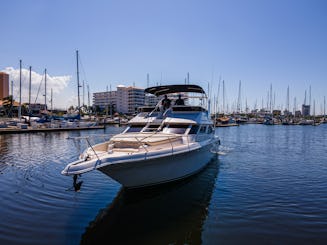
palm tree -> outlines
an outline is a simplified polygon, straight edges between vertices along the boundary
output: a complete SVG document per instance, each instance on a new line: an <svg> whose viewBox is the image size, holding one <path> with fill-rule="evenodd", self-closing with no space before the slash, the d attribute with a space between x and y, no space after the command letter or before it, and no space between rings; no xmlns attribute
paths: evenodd
<svg viewBox="0 0 327 245"><path fill-rule="evenodd" d="M3 98L3 107L8 117L12 117L13 111L13 101L14 103L13 97L14 96L10 95L7 97Z"/></svg>

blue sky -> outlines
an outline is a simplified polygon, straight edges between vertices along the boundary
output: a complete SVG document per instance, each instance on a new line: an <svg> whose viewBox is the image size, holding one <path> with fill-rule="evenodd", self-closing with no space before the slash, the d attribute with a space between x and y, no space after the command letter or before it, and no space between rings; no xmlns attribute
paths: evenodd
<svg viewBox="0 0 327 245"><path fill-rule="evenodd" d="M256 101L259 108L264 100L265 106L269 89L272 84L276 108L285 108L287 86L290 86L290 101L292 110L295 96L298 108L303 102L305 91L311 86L312 101L316 100L316 112L322 110L324 97L327 93L327 2L323 0L200 0L172 0L158 1L152 0L125 1L95 0L91 1L63 0L52 1L40 0L3 0L1 4L0 22L2 29L0 47L0 70L8 70L8 66L18 70L20 58L26 70L30 65L35 73L34 88L38 88L41 76L45 68L52 79L48 87L48 99L52 87L54 91L53 99L55 107L66 108L73 104L77 106L76 63L75 51L79 49L80 59L80 79L90 86L90 93L104 91L110 84L114 90L118 84L146 87L146 75L150 73L150 85L161 84L183 83L188 71L190 75L190 83L198 84L207 89L209 82L213 96L218 93L218 79L225 80L226 102L232 108L237 101L239 80L242 84L242 107L245 107L245 100L252 109ZM15 89L20 85L17 76L12 75ZM24 79L22 87L28 87L28 80ZM222 102L222 88L220 94L220 105ZM61 78L60 83L55 78ZM27 96L25 90L23 97Z"/></svg>

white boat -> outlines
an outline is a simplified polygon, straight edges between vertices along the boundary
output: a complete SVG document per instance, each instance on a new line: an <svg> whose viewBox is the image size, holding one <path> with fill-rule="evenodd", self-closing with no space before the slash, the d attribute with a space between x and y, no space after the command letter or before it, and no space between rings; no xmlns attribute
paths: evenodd
<svg viewBox="0 0 327 245"><path fill-rule="evenodd" d="M135 188L160 184L177 180L190 176L198 172L206 166L214 155L218 152L218 148L220 143L219 138L215 134L214 124L210 118L207 108L203 105L207 99L205 92L200 86L194 85L169 85L146 88L145 92L153 94L156 96L168 95L172 101L171 105L168 109L162 110L161 101L154 107L140 107L137 115L129 121L125 130L121 133L113 136L108 140L92 146L91 144L80 156L78 160L67 165L62 172L63 175L71 175L76 176L94 170L99 170L118 182L123 186L127 188ZM185 96L185 105L174 105L174 98L181 93ZM202 103L197 105L190 105L190 102L197 100Z"/></svg>

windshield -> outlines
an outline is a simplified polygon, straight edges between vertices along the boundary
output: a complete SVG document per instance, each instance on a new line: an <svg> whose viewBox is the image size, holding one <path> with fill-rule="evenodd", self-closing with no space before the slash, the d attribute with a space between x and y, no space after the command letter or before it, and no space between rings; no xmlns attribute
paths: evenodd
<svg viewBox="0 0 327 245"><path fill-rule="evenodd" d="M140 132L144 127L144 125L131 125L130 128L128 128L126 132Z"/></svg>
<svg viewBox="0 0 327 245"><path fill-rule="evenodd" d="M170 133L179 134L183 134L185 133L187 128L188 128L188 125L168 125L170 126L166 126L163 130L164 133Z"/></svg>

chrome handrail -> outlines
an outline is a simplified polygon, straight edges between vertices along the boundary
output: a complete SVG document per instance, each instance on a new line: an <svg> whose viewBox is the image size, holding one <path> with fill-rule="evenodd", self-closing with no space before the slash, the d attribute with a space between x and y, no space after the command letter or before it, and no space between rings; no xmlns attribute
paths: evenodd
<svg viewBox="0 0 327 245"><path fill-rule="evenodd" d="M159 100L155 107L147 116L148 117L152 116L152 115L154 112L155 111L159 108L162 103L163 99L163 98L160 100Z"/></svg>

